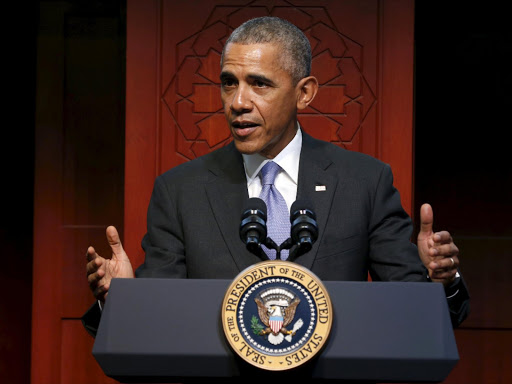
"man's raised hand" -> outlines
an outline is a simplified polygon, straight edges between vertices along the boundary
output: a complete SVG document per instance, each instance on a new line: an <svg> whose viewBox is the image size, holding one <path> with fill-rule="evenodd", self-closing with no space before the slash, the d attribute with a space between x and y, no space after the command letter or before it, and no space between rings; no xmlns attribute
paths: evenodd
<svg viewBox="0 0 512 384"><path fill-rule="evenodd" d="M446 287L454 281L459 263L459 251L448 231L433 232L433 212L432 207L428 204L422 204L420 211L420 216L421 228L418 236L417 243L420 257L423 263L428 270L431 280L438 282L442 282Z"/></svg>
<svg viewBox="0 0 512 384"><path fill-rule="evenodd" d="M127 255L122 246L117 229L113 226L109 226L106 230L106 234L108 242L112 250L112 255L110 259L104 258L96 253L95 249L91 246L87 249L86 255L88 263L86 267L88 283L96 299L104 302L108 293L112 278L133 278L134 276L132 265Z"/></svg>

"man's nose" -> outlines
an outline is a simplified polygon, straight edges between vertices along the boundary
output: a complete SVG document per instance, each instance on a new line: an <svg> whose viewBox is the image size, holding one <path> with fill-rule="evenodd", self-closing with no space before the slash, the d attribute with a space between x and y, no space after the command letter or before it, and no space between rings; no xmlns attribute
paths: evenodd
<svg viewBox="0 0 512 384"><path fill-rule="evenodd" d="M239 113L251 110L253 105L251 98L250 86L240 84L237 89L233 97L231 108L234 111Z"/></svg>

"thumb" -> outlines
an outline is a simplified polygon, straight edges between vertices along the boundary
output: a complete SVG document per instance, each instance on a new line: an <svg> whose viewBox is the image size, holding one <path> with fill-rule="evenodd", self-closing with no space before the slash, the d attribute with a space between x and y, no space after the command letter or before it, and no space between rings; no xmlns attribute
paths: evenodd
<svg viewBox="0 0 512 384"><path fill-rule="evenodd" d="M123 248L117 229L113 226L109 226L106 230L106 234L108 242L112 250L112 258L117 260L127 258L127 256Z"/></svg>
<svg viewBox="0 0 512 384"><path fill-rule="evenodd" d="M422 233L429 234L433 232L433 210L430 204L423 204L420 209L420 230Z"/></svg>

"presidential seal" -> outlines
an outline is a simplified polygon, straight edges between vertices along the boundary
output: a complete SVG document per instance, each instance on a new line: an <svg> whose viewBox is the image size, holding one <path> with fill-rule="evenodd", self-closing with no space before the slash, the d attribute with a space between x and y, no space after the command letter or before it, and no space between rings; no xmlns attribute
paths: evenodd
<svg viewBox="0 0 512 384"><path fill-rule="evenodd" d="M309 270L295 263L277 260L271 260L258 263L240 273L233 281L227 290L222 305L222 322L225 335L233 350L245 361L262 369L275 371L292 369L308 361L321 351L327 340L331 329L333 312L329 295L321 281Z"/></svg>

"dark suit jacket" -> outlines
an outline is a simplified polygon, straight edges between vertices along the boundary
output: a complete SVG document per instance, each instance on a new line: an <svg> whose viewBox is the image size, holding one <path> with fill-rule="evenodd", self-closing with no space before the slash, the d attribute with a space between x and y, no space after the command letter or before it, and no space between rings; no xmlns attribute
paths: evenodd
<svg viewBox="0 0 512 384"><path fill-rule="evenodd" d="M308 268L322 280L367 281L369 271L373 281L406 281L427 282L427 272L418 255L417 247L411 242L413 228L410 218L402 208L398 191L393 186L392 172L388 165L367 155L342 149L330 143L317 140L304 133L300 160L297 198L307 198L311 203L317 217L319 236L311 250L294 261ZM242 156L232 143L223 148L169 170L156 179L147 215L148 230L141 244L146 254L144 263L136 271L136 277L146 277L232 279L243 270L262 259L248 251L239 236L241 214L248 197L247 184ZM457 300L449 299L453 323L456 327L467 315L469 298L463 281L459 281L448 295L458 289ZM325 186L325 191L317 191L315 186Z"/></svg>
<svg viewBox="0 0 512 384"><path fill-rule="evenodd" d="M298 258L296 262L310 269L322 280L367 280L369 270L374 280L391 281L426 281L426 271L419 258L415 245L411 243L412 227L410 218L402 208L398 191L393 186L392 174L389 166L367 155L342 149L304 134L300 160L297 198L308 198L317 216L319 237L312 250ZM233 279L240 271L262 259L248 252L239 236L241 214L248 197L247 184L242 157L232 143L226 147L170 170L157 178L148 211L148 230L142 244L146 253L145 262L137 271L137 277L218 278ZM316 186L325 186L325 191L316 191Z"/></svg>

